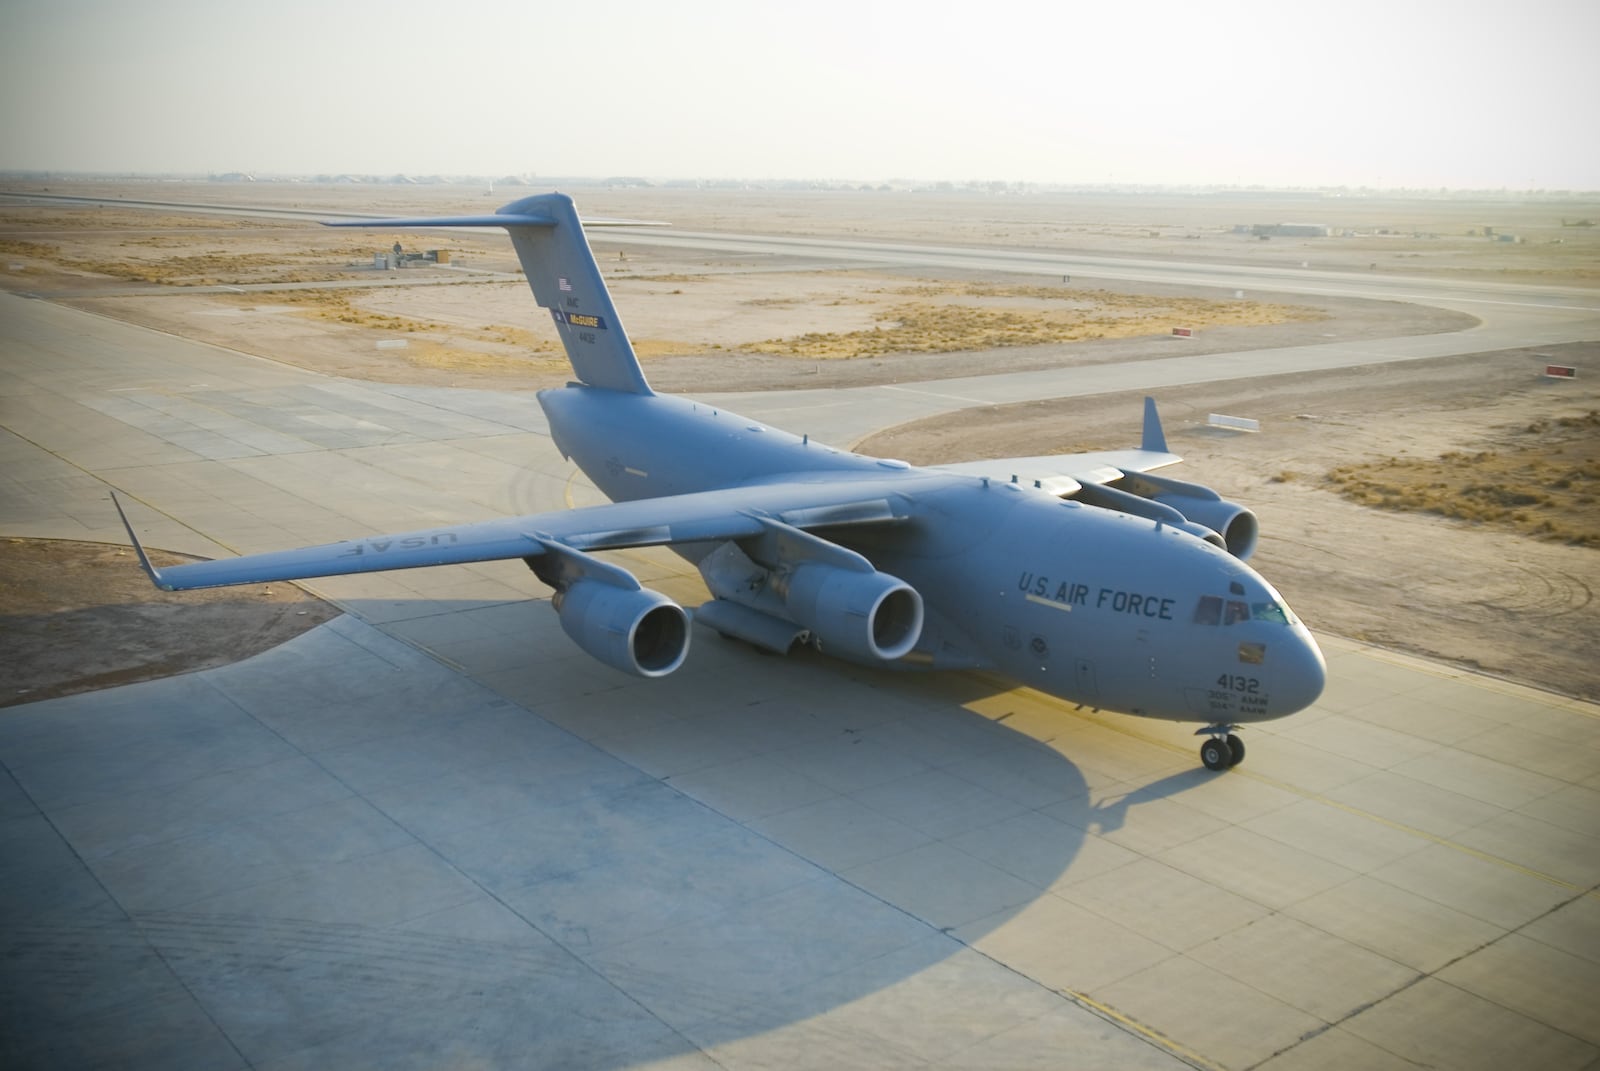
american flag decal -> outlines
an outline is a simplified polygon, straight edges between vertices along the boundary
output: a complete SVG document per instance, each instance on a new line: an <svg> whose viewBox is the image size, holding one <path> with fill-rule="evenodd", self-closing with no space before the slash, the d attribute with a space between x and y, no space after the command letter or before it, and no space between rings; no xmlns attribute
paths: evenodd
<svg viewBox="0 0 1600 1071"><path fill-rule="evenodd" d="M570 292L572 287L569 281L566 277L558 277L558 284L559 290L566 292Z"/></svg>

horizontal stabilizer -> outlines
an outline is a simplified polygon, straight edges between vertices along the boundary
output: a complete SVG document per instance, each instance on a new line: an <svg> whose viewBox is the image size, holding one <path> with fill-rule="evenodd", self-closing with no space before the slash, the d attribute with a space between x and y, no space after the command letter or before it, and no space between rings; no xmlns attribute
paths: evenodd
<svg viewBox="0 0 1600 1071"><path fill-rule="evenodd" d="M384 229L388 228L399 229L532 226L555 226L558 221L553 215L532 213L510 214L498 212L492 214L454 217L353 217L349 219L324 221L323 225L333 227ZM665 222L608 217L591 217L580 220L584 228L607 227L663 227L671 225Z"/></svg>
<svg viewBox="0 0 1600 1071"><path fill-rule="evenodd" d="M557 221L553 216L528 213L504 214L498 214L451 217L383 218L368 218L324 222L324 226L337 227L395 229L528 226L543 227L554 227Z"/></svg>

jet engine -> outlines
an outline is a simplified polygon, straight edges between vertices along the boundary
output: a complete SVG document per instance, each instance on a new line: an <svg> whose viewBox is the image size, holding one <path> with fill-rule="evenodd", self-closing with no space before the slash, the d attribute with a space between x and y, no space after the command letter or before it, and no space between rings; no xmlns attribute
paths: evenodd
<svg viewBox="0 0 1600 1071"><path fill-rule="evenodd" d="M677 669L684 662L689 646L688 614L681 607L660 593L641 588L629 590L598 579L578 579L552 598L564 630L583 651L613 668L647 678L663 677Z"/></svg>
<svg viewBox="0 0 1600 1071"><path fill-rule="evenodd" d="M806 533L767 519L767 536L748 543L759 560L734 543L725 543L698 564L703 577L716 599L747 609L743 614L712 603L696 612L711 627L774 651L786 650L797 637L796 625L829 654L870 663L897 660L911 652L920 638L925 614L920 594L904 581L876 570L864 556Z"/></svg>
<svg viewBox="0 0 1600 1071"><path fill-rule="evenodd" d="M774 573L772 586L793 619L810 631L828 653L872 661L893 661L909 653L920 637L924 617L921 596L905 582L882 572L859 572L806 561L785 572Z"/></svg>
<svg viewBox="0 0 1600 1071"><path fill-rule="evenodd" d="M1259 526L1255 515L1245 507L1219 498L1203 499L1177 494L1154 495L1152 500L1177 509L1187 520L1201 525L1221 536L1227 550L1241 560L1248 559L1255 549L1259 534Z"/></svg>
<svg viewBox="0 0 1600 1071"><path fill-rule="evenodd" d="M1116 484L1118 489L1175 509L1187 520L1218 534L1227 550L1241 560L1248 559L1255 549L1259 535L1259 526L1255 515L1244 506L1225 500L1210 487L1147 473L1132 473Z"/></svg>

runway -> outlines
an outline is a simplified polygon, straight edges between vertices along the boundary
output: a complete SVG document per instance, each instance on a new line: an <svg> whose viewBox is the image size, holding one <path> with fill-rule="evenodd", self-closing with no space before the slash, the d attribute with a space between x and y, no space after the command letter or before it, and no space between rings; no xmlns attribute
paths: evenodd
<svg viewBox="0 0 1600 1071"><path fill-rule="evenodd" d="M685 670L654 683L615 674L576 651L519 562L309 581L348 614L280 648L232 667L0 711L0 930L0 1061L9 1067L863 1067L1592 1067L1600 1054L1600 709L1328 637L1330 689L1310 712L1251 729L1249 762L1221 777L1199 768L1191 727L1092 713L978 676L877 674L813 658L770 659L698 632ZM217 556L564 506L593 494L554 453L532 397L340 381L47 304L0 296L0 534L123 541L106 489L127 493L134 521L151 546ZM752 416L839 443L900 420L975 404L1367 363L1595 337L1600 313L1563 295L1481 289L1435 296L1474 304L1486 327L1453 335L1154 361L1052 374L716 399ZM669 554L631 551L621 558L646 584L691 602L699 581Z"/></svg>
<svg viewBox="0 0 1600 1071"><path fill-rule="evenodd" d="M1351 272L1166 258L1158 259L918 243L907 244L833 238L801 238L682 231L648 231L623 229L595 232L594 244L622 244L764 256L796 255L835 261L994 273L1027 274L1164 285L1205 286L1220 289L1410 301L1449 307L1487 305L1593 315L1597 310L1594 292L1586 289L1396 275L1369 276Z"/></svg>

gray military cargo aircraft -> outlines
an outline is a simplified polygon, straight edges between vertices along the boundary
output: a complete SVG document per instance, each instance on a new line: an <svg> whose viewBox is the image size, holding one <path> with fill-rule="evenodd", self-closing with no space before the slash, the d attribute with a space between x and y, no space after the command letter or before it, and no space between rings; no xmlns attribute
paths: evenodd
<svg viewBox="0 0 1600 1071"><path fill-rule="evenodd" d="M1312 635L1267 582L1245 563L1258 538L1254 514L1205 487L1153 473L1173 463L1153 400L1145 399L1142 441L1137 449L920 467L836 449L697 402L652 392L620 322L570 197L554 193L526 197L485 216L340 222L329 225L379 227L500 227L508 231L537 303L550 310L577 382L537 394L556 446L612 501L608 504L155 569L116 503L143 567L159 589L178 590L503 559L520 559L555 592L551 601L566 633L588 654L616 669L646 677L665 677L685 663L693 622L774 653L808 643L833 656L881 668L990 670L1077 704L1154 718L1204 722L1201 759L1209 769L1225 769L1244 758L1239 724L1282 717L1310 706L1325 687L1325 661ZM698 567L712 598L691 613L595 552L665 544Z"/></svg>

